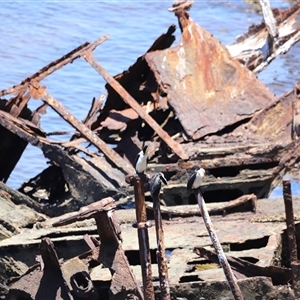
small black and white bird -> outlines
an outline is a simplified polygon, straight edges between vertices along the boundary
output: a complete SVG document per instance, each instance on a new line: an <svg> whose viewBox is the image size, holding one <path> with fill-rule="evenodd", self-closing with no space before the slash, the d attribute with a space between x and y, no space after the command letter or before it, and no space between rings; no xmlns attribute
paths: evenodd
<svg viewBox="0 0 300 300"><path fill-rule="evenodd" d="M144 173L147 167L148 154L147 151L148 147L147 145L143 147L143 148L138 154L135 161L135 169L137 173Z"/></svg>
<svg viewBox="0 0 300 300"><path fill-rule="evenodd" d="M203 179L205 175L205 170L202 168L200 168L193 173L188 180L187 186L187 190L195 190L199 189L203 195L203 192L200 187L202 183Z"/></svg>
<svg viewBox="0 0 300 300"><path fill-rule="evenodd" d="M158 208L159 200L159 196L162 185L162 184L167 185L167 181L163 173L160 172L154 175L153 175L149 181L149 189L151 196L153 200L153 209L157 209Z"/></svg>

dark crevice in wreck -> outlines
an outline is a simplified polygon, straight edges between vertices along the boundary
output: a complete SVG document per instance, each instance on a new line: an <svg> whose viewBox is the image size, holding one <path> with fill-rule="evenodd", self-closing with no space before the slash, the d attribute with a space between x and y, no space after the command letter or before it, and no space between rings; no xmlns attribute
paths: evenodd
<svg viewBox="0 0 300 300"><path fill-rule="evenodd" d="M68 184L64 177L63 173L62 168L56 165L51 165L39 174L31 179L27 182L22 185L18 190L23 193L33 198L35 193L39 190L45 189L47 191L48 195L49 202L54 202L65 194L66 192L65 186ZM27 189L25 192L25 188Z"/></svg>
<svg viewBox="0 0 300 300"><path fill-rule="evenodd" d="M110 298L110 294L109 292L111 284L111 280L105 281L99 280L95 280L94 283L95 288L101 296L101 300L109 300Z"/></svg>
<svg viewBox="0 0 300 300"><path fill-rule="evenodd" d="M204 186L203 191L204 189L204 196L207 203L219 202L223 202L231 200L236 199L241 196L244 195L243 191L238 189L226 189L212 190L206 191ZM196 198L192 193L189 197L189 204L197 204Z"/></svg>
<svg viewBox="0 0 300 300"><path fill-rule="evenodd" d="M242 251L246 250L263 248L267 246L269 240L269 236L265 236L265 237L253 240L247 240L243 243L230 243L230 250L233 251Z"/></svg>
<svg viewBox="0 0 300 300"><path fill-rule="evenodd" d="M278 162L274 161L275 162L269 162L257 164L259 165L259 169L263 170L267 170L272 169L278 166ZM257 168L253 165L245 165L244 164L243 169L255 170Z"/></svg>
<svg viewBox="0 0 300 300"><path fill-rule="evenodd" d="M109 294L110 296L109 290L110 292L111 281L105 281L95 280L93 283L95 288L101 296L101 300L109 300L110 298Z"/></svg>
<svg viewBox="0 0 300 300"><path fill-rule="evenodd" d="M139 251L135 251L131 250L132 251L125 251L125 253L127 257L130 264L131 265L135 266L136 265L141 265L140 260L140 258ZM156 264L157 264L157 256L156 249L150 249L151 263Z"/></svg>
<svg viewBox="0 0 300 300"><path fill-rule="evenodd" d="M258 259L254 257L247 257L249 256L245 257L241 256L243 257L239 257L239 258L249 262L255 264L260 261L258 260L260 259Z"/></svg>
<svg viewBox="0 0 300 300"><path fill-rule="evenodd" d="M95 259L91 259L88 263L89 270L90 269L92 269L100 265L101 265L99 261Z"/></svg>
<svg viewBox="0 0 300 300"><path fill-rule="evenodd" d="M208 169L208 175L212 175L216 178L221 177L234 177L240 174L241 171L246 170L258 170L256 169L264 170L268 170L274 168L278 166L278 162L274 161L276 162L268 162L255 164L249 165L251 164L244 164L239 166L229 167L221 167L212 169Z"/></svg>
<svg viewBox="0 0 300 300"><path fill-rule="evenodd" d="M241 168L240 166L235 166L237 167L223 167L212 169L209 170L209 174L215 177L215 178L222 177L233 177L237 176L240 172Z"/></svg>
<svg viewBox="0 0 300 300"><path fill-rule="evenodd" d="M203 281L205 280L200 279L198 275L187 275L180 277L179 283L192 282Z"/></svg>

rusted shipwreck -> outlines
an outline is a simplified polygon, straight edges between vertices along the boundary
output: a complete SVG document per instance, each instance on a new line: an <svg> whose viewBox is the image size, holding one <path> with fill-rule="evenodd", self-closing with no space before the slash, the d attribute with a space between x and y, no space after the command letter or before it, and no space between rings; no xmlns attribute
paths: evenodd
<svg viewBox="0 0 300 300"><path fill-rule="evenodd" d="M274 10L275 32L267 21L252 27L233 44L226 47L191 19L188 11L192 3L187 2L176 4L171 9L177 17L182 34L180 44L173 48L175 26L171 25L136 62L126 71L112 78L93 56L93 50L107 39L108 35L92 43L85 43L59 59L51 63L19 84L0 92L0 179L0 198L7 213L1 216L0 235L4 239L0 243L1 264L8 269L1 274L6 280L1 291L10 299L50 299L76 299L86 297L90 299L123 299L131 297L142 298L139 281L131 271L138 247L131 223L135 218L131 210L114 210L133 201L133 192L124 179L134 173L133 162L138 151L146 144L151 148L147 173L163 172L169 181L161 196L166 207L164 211L166 219L174 218L164 224L167 237L166 246L171 253L169 265L173 296L184 297L188 285L191 294L218 300L218 295L208 294L210 289L206 282L213 285L222 297L229 297L230 293L222 274L217 278L215 270L199 273L198 266L207 264L211 254L199 250L207 259L201 259L192 252L193 247L211 245L201 226L197 227L197 234L191 224L198 223L199 213L192 205L196 203L194 197L186 193L186 182L191 171L200 166L210 171L203 185L206 202L219 202L218 207L212 207L210 212L225 215L239 210L246 211L242 216L218 217L214 220L223 244L228 244L229 255L246 258L248 262L260 267L254 270L240 262L248 272L241 284L245 299L251 299L257 285L262 285L262 293L271 299L276 295L277 299L295 299L287 286L281 289L277 285L286 285L291 279L290 269L282 268L284 236L280 205L267 213L264 209L269 206L269 201L256 199L266 198L283 177L299 160L299 120L300 82L295 83L295 88L277 99L254 74L262 71L278 54L287 52L300 38L298 21L300 4L298 0L291 8L284 11ZM107 94L94 99L85 120L80 121L49 93L41 83L44 78L77 58L84 58L107 82ZM40 148L50 164L48 168L25 184L17 192L5 184L28 143ZM70 140L54 142L40 126L40 120L49 105L76 130ZM39 189L46 189L48 205L38 202L36 193ZM42 100L40 107L32 112L26 107L31 98ZM24 255L24 247L31 253L36 253L40 242L41 256L37 265L32 254ZM122 222L123 244L120 244L118 224L114 218L116 213ZM59 220L48 218L79 210ZM76 227L69 225L58 229L52 225L66 225L76 221ZM192 281L204 281L203 285L193 286ZM84 146L86 142L96 147L96 151ZM100 239L95 239L95 222ZM58 281L49 283L54 273ZM104 272L107 268L111 271L107 276ZM20 278L7 278L22 274ZM151 197L146 194L146 200L151 201ZM66 260L60 263L59 257ZM275 224L268 221L278 220Z"/></svg>

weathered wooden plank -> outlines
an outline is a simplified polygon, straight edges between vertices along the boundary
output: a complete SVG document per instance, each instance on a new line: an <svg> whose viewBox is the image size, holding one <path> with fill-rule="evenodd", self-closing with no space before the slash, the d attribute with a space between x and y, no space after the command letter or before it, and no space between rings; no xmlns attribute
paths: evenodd
<svg viewBox="0 0 300 300"><path fill-rule="evenodd" d="M248 32L238 37L235 43L226 46L232 56L243 64L255 73L259 73L271 63L279 54L283 54L289 51L291 47L297 43L300 39L300 28L298 20L300 11L300 5L298 1L295 1L291 7L285 10L274 9L268 12L270 20L272 17L270 16L271 12L274 16L276 24L274 29L274 21L270 22L263 22L258 25L253 25L249 28ZM268 30L267 26L273 28ZM273 32L270 35L269 32Z"/></svg>
<svg viewBox="0 0 300 300"><path fill-rule="evenodd" d="M264 17L264 20L270 34L273 38L276 38L278 35L278 31L276 27L276 22L271 9L269 0L260 0L260 2L262 9Z"/></svg>
<svg viewBox="0 0 300 300"><path fill-rule="evenodd" d="M249 195L244 195L234 200L226 202L212 203L207 204L208 210L209 215L222 215L224 216L231 213L242 212L248 212L246 211L256 212L257 201L257 197L253 194ZM160 209L162 214L165 214L171 218L176 217L187 217L191 216L200 215L200 213L198 205L186 205L182 206L178 205L176 206L172 206L166 207L162 205ZM153 210L153 204L146 204L148 210Z"/></svg>
<svg viewBox="0 0 300 300"><path fill-rule="evenodd" d="M73 227L68 226L64 227L55 228L47 221L49 228L33 229L7 239L0 242L0 257L5 255L6 251L10 251L13 257L25 259L24 246L28 251L28 255L33 256L30 261L34 262L34 255L38 250L38 246L41 237L48 236L52 238L56 245L58 252L63 253L63 257L70 257L68 253L73 246L83 252L89 249L84 244L83 239L83 235L87 233L92 235L96 234L95 226L83 223L83 227L80 228L80 223ZM252 213L239 213L223 217L217 216L212 216L213 221L219 237L223 244L241 244L249 240L259 240L267 236L279 234L286 228L283 217L281 221L275 222L253 222L254 216ZM210 245L210 240L204 225L198 216L185 219L180 218L169 221L163 223L166 240L166 249L173 249L178 248L191 249L196 246L205 246ZM139 247L137 242L136 229L131 224L135 217L134 210L116 210L117 217L121 220L126 220L127 223L121 223L124 251L137 251ZM282 199L275 200L264 199L266 200L258 200L258 206L256 218L257 220L269 214L269 219L271 219L271 214L275 216L280 214L284 215L284 207ZM266 265L271 263L276 245L267 242L265 247L257 248L252 249L254 256L259 256L262 261L262 264ZM156 248L155 228L152 226L149 230L150 245L152 250ZM295 210L299 211L300 201L295 201ZM130 214L132 219L126 219L126 214ZM65 245L68 240L70 246L66 249ZM197 231L195 231L193 224L197 223ZM299 212L295 217L299 221ZM74 217L76 213L70 214ZM62 217L57 217L56 219L62 219ZM239 228L238 232L235 228ZM19 256L23 253L23 257Z"/></svg>

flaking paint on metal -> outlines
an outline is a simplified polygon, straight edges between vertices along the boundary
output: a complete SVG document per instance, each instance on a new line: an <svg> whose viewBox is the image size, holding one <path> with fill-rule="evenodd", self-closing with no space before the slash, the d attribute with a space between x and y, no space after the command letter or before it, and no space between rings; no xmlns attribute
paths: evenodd
<svg viewBox="0 0 300 300"><path fill-rule="evenodd" d="M168 95L168 102L175 112L186 133L194 139L198 139L207 134L218 131L253 114L275 99L273 94L247 70L231 58L229 52L210 34L196 24L190 23L183 31L180 45L166 50L153 52L146 55L146 60L156 77L157 81ZM220 108L224 114L219 114ZM163 62L164 69L161 68Z"/></svg>
<svg viewBox="0 0 300 300"><path fill-rule="evenodd" d="M184 84L184 88L186 88L185 86L185 82L183 80L185 77L187 72L186 71L186 56L185 52L184 47L180 47L178 52L177 53L179 61L178 60L178 65L175 66L175 69L178 75L178 80Z"/></svg>

